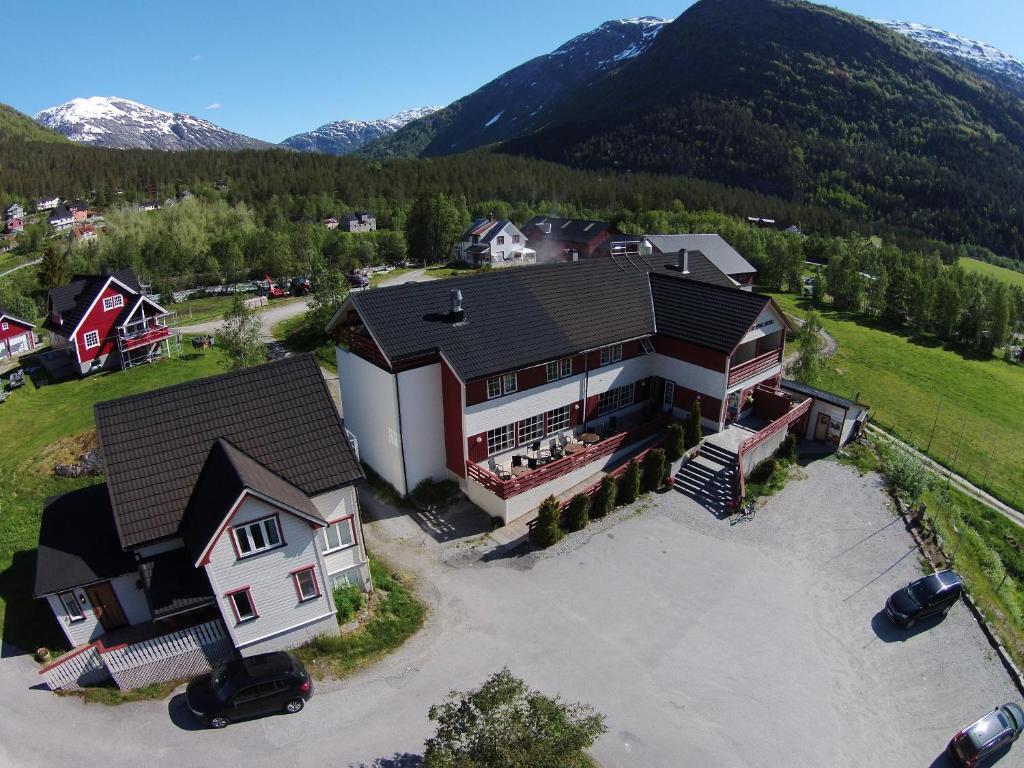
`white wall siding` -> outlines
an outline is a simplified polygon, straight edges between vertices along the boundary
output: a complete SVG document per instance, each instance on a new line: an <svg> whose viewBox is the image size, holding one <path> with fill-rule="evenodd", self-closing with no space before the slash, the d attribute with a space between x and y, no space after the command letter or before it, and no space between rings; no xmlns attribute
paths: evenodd
<svg viewBox="0 0 1024 768"><path fill-rule="evenodd" d="M96 617L85 587L66 590L73 593L84 617L81 621L71 622L58 595L48 595L46 599L57 620L68 639L72 647L97 640L106 632ZM135 587L140 577L136 572L111 579L110 583L129 625L139 624L151 620L151 615L144 591Z"/></svg>
<svg viewBox="0 0 1024 768"><path fill-rule="evenodd" d="M727 377L725 373L716 371L658 353L651 356L653 360L653 374L672 381L677 385L706 394L720 400L724 395L726 389Z"/></svg>
<svg viewBox="0 0 1024 768"><path fill-rule="evenodd" d="M336 351L346 428L354 434L359 442L360 458L401 494L409 493L405 482L398 414L396 380L392 375L338 346ZM440 412L441 404L439 399L434 407Z"/></svg>
<svg viewBox="0 0 1024 768"><path fill-rule="evenodd" d="M486 401L465 408L465 435L471 436L581 400L583 396L583 375L577 375L509 395Z"/></svg>
<svg viewBox="0 0 1024 768"><path fill-rule="evenodd" d="M234 517L213 548L206 569L226 625L236 647L246 654L250 654L249 645L267 638L288 634L279 642L292 645L301 644L307 638L302 629L335 609L327 585L325 569L314 537L320 532L307 521L248 495L244 500ZM276 514L285 546L244 558L237 558L230 528ZM318 598L300 602L291 571L313 565L321 593ZM245 622L237 622L228 592L248 586L258 618Z"/></svg>
<svg viewBox="0 0 1024 768"><path fill-rule="evenodd" d="M654 372L653 354L632 358L618 363L591 369L587 386L587 396L591 397L617 387L626 385L652 376Z"/></svg>
<svg viewBox="0 0 1024 768"><path fill-rule="evenodd" d="M767 304L753 324L753 328L744 336L740 343L743 343L770 335L786 328L782 316L776 311L771 304Z"/></svg>
<svg viewBox="0 0 1024 768"><path fill-rule="evenodd" d="M397 380L404 448L405 474L409 489L413 489L423 480L441 481L447 477L445 453L440 363L397 373Z"/></svg>
<svg viewBox="0 0 1024 768"><path fill-rule="evenodd" d="M281 633L255 640L249 645L239 649L241 655L246 657L269 652L294 648L307 642L320 635L332 634L337 635L339 631L336 615L332 612L303 626L294 628L286 633Z"/></svg>
<svg viewBox="0 0 1024 768"><path fill-rule="evenodd" d="M141 580L137 572L112 579L111 583L129 625L133 625L150 621L152 617L145 591L138 586Z"/></svg>

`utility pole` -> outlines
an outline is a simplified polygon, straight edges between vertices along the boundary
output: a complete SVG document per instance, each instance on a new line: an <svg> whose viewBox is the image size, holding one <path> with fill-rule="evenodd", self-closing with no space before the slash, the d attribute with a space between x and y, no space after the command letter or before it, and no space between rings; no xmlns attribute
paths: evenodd
<svg viewBox="0 0 1024 768"><path fill-rule="evenodd" d="M940 410L942 402L944 397L944 393L942 393L938 402L931 432L925 452L928 453L930 449L936 428Z"/></svg>
<svg viewBox="0 0 1024 768"><path fill-rule="evenodd" d="M966 425L967 417L965 416L963 421L962 428L958 441L957 447L955 451L951 466L951 471L955 471L956 462L958 457L959 451L962 444L963 437Z"/></svg>

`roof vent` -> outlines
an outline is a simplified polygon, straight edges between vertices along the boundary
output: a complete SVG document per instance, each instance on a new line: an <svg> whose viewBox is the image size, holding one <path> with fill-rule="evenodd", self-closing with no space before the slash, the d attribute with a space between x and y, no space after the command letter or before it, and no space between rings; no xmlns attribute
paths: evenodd
<svg viewBox="0 0 1024 768"><path fill-rule="evenodd" d="M450 292L450 305L449 318L451 322L455 323L460 322L464 319L465 313L463 307L463 297L460 289L452 289Z"/></svg>
<svg viewBox="0 0 1024 768"><path fill-rule="evenodd" d="M683 274L689 274L689 251L684 248L678 253L678 269Z"/></svg>

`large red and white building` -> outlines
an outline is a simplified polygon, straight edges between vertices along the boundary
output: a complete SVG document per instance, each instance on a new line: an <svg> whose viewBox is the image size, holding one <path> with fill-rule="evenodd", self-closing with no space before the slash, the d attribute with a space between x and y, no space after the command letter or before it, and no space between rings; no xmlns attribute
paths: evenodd
<svg viewBox="0 0 1024 768"><path fill-rule="evenodd" d="M561 494L620 458L630 445L650 438L669 414L678 418L691 410L699 396L705 428L718 431L750 410L755 388L773 387L781 376L786 322L772 298L742 290L700 253L613 258L539 266L442 281L410 284L351 294L327 327L338 340L337 359L346 426L357 439L360 458L404 495L426 480L454 479L474 503L505 523L532 510L548 495ZM532 455L560 447L586 432L606 436L594 446L576 446L562 458L530 469L518 467Z"/></svg>
<svg viewBox="0 0 1024 768"><path fill-rule="evenodd" d="M43 324L56 355L63 355L72 369L80 375L111 367L128 367L170 353L178 344L178 335L167 323L172 314L144 294L132 270L126 269L109 274L77 276L67 285L49 290L47 301L47 316Z"/></svg>

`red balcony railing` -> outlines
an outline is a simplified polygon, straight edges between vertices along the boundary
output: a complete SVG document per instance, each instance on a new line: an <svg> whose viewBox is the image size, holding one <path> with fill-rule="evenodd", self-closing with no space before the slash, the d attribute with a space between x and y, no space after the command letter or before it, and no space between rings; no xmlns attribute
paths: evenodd
<svg viewBox="0 0 1024 768"><path fill-rule="evenodd" d="M501 499L507 499L543 485L594 462L612 455L624 446L646 439L656 434L665 427L666 420L663 416L630 430L614 434L578 453L549 462L525 474L504 481L491 471L472 462L467 462L467 473L470 478L482 485Z"/></svg>
<svg viewBox="0 0 1024 768"><path fill-rule="evenodd" d="M121 349L128 350L160 342L170 337L171 330L168 326L156 325L137 332L121 335Z"/></svg>
<svg viewBox="0 0 1024 768"><path fill-rule="evenodd" d="M759 374L782 362L783 349L780 347L744 362L730 367L727 386L731 387L735 384Z"/></svg>

